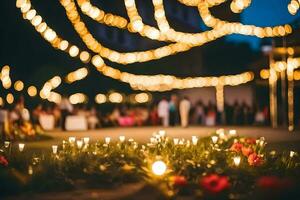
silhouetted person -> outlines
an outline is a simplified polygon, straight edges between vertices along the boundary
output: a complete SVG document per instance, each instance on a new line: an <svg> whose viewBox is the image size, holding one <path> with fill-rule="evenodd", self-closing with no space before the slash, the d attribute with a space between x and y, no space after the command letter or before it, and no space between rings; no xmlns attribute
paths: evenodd
<svg viewBox="0 0 300 200"><path fill-rule="evenodd" d="M191 108L191 104L188 98L188 97L185 96L181 101L179 105L179 109L181 121L181 126L183 127L187 127L189 122L189 113Z"/></svg>

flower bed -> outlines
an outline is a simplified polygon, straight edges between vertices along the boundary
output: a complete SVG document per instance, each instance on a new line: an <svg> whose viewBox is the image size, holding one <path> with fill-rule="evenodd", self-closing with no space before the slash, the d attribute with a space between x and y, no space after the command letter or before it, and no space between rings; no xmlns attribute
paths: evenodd
<svg viewBox="0 0 300 200"><path fill-rule="evenodd" d="M133 140L120 136L120 141L112 141L108 138L93 144L86 138L77 140L72 137L67 141L63 141L62 145L52 147L52 152L30 153L24 148L6 143L1 149L3 150L0 159L0 181L5 183L3 188L1 185L1 195L6 195L31 191L36 192L59 191L80 188L113 188L123 184L134 182L143 182L155 189L158 194L163 198L183 196L200 199L297 199L300 179L300 160L296 152L278 152L265 150L266 143L263 137L258 139L238 137L234 131L225 134L224 130L219 130L210 137L198 139L195 135L189 140L165 137L165 131L160 131L153 136L148 144L140 144Z"/></svg>

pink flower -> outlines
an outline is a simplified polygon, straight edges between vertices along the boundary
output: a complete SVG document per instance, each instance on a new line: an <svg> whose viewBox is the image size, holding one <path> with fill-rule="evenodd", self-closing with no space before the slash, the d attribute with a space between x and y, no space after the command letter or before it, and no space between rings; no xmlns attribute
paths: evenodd
<svg viewBox="0 0 300 200"><path fill-rule="evenodd" d="M248 158L248 162L250 166L260 166L263 162L263 161L262 157L256 154L257 153L253 153L251 154L250 154Z"/></svg>
<svg viewBox="0 0 300 200"><path fill-rule="evenodd" d="M254 153L253 149L250 147L242 147L242 151L243 155L247 157L251 154Z"/></svg>
<svg viewBox="0 0 300 200"><path fill-rule="evenodd" d="M188 183L185 176L172 176L171 179L172 183L176 186L186 186Z"/></svg>
<svg viewBox="0 0 300 200"><path fill-rule="evenodd" d="M0 164L6 167L7 165L8 167L8 162L6 158L4 156L0 156Z"/></svg>
<svg viewBox="0 0 300 200"><path fill-rule="evenodd" d="M238 142L235 143L234 142L230 149L231 151L240 152L243 147L243 144L242 144Z"/></svg>
<svg viewBox="0 0 300 200"><path fill-rule="evenodd" d="M220 176L216 174L212 174L204 177L200 180L200 184L202 187L206 192L214 194L219 193L229 188L230 186L230 184L227 176Z"/></svg>

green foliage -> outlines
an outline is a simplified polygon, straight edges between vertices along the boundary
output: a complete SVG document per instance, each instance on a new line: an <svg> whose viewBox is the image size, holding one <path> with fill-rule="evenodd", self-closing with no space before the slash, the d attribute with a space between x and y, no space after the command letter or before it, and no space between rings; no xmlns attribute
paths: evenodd
<svg viewBox="0 0 300 200"><path fill-rule="evenodd" d="M21 152L11 146L7 148L2 147L2 154L9 162L8 166L0 166L0 180L5 183L5 187L1 187L1 195L6 195L18 192L33 192L62 191L76 188L109 187L117 187L121 184L132 182L146 182L168 197L173 197L186 194L196 198L211 199L226 199L230 198L237 199L246 199L251 198L257 194L257 181L260 177L269 176L277 176L280 180L284 177L292 181L294 185L299 185L300 159L296 152L267 152L265 148L266 144L263 138L257 140L235 136L218 132L211 135L219 137L216 143L212 142L212 137L201 138L198 142L181 139L174 141L170 138L157 134L152 138L150 143L140 144L133 140L107 143L101 141L91 144L85 144L79 148L76 142L63 142L56 154L49 152ZM218 194L211 195L200 186L199 181L210 174L227 177L230 183L230 188ZM158 160L163 161L168 168L162 176L155 175L151 168L153 163ZM240 157L240 163L233 163L235 157ZM181 185L175 181L180 175ZM186 186L182 186L185 178L187 182ZM234 144L238 144L235 149Z"/></svg>

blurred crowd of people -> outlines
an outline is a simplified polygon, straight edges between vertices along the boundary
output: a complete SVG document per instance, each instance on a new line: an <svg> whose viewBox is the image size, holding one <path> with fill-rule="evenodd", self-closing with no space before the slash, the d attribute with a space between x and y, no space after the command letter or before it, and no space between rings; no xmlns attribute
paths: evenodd
<svg viewBox="0 0 300 200"><path fill-rule="evenodd" d="M214 103L210 102L205 104L200 100L193 104L187 96L180 98L176 95L171 95L169 99L164 97L152 104L136 105L123 104L109 105L103 105L99 107L83 105L72 105L67 98L63 98L60 104L44 105L40 104L30 111L25 108L24 100L22 97L15 106L8 109L1 107L0 112L0 130L3 130L5 124L20 124L28 121L34 125L39 125L41 115L50 115L54 116L54 127L66 130L66 118L69 116L83 116L86 120L89 129L93 129L102 127L127 126L137 126L150 125L157 126L161 125L165 127L172 126L179 126L186 127L190 125L202 125L206 126L223 125L266 125L269 121L269 112L267 106L260 109L246 104L245 102L241 103L237 101L233 105L225 104L224 111L219 111Z"/></svg>

